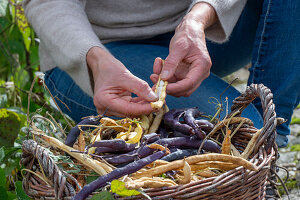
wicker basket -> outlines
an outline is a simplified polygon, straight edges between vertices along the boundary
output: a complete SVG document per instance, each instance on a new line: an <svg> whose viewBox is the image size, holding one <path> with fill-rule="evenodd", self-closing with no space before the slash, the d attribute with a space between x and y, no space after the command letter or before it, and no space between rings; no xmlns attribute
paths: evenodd
<svg viewBox="0 0 300 200"><path fill-rule="evenodd" d="M270 173L276 162L278 149L275 141L276 135L277 117L276 119L275 107L272 100L273 96L270 90L262 84L259 85L253 84L247 87L246 91L234 100L229 117L234 113L239 115L256 97L260 97L264 113L264 124L254 150L249 160L257 166L259 170L255 172L247 170L241 166L213 178L207 178L187 184L153 189L145 189L144 192L153 199L250 199L265 199L267 180ZM46 185L35 173L27 173L23 181L23 186L26 193L33 198L46 199L71 199L81 188L73 177L60 169L53 161L43 147L31 140L28 140L23 142L23 157L21 161L27 169L34 171L39 162L42 166L45 174L49 179L51 187ZM248 124L244 124L231 140L238 150L243 151L254 133L258 129ZM139 195L138 196L126 197L116 196L116 199L142 199L146 197ZM215 138L222 141L222 135L216 132ZM77 184L77 188L73 187L74 183ZM231 126L237 126L236 123Z"/></svg>

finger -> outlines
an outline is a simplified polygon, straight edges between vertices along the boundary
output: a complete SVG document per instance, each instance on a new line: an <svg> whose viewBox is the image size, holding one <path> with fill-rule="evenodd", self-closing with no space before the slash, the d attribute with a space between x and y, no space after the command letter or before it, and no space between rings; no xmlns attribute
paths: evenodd
<svg viewBox="0 0 300 200"><path fill-rule="evenodd" d="M143 103L147 102L148 101L146 101L141 97L134 97L129 101L134 103L138 103L145 102ZM149 103L150 102L148 102L148 103Z"/></svg>
<svg viewBox="0 0 300 200"><path fill-rule="evenodd" d="M175 95L177 92L177 95L182 95L186 93L191 90L191 91L195 91L200 85L203 80L208 77L209 73L209 68L208 70L207 66L203 66L199 67L199 64L195 63L192 63L190 70L184 79L181 80L175 83L172 83L167 86L167 90L168 94Z"/></svg>
<svg viewBox="0 0 300 200"><path fill-rule="evenodd" d="M188 47L187 42L185 39L181 39L181 40L174 41L174 44L172 44L172 48L170 48L170 52L168 56L165 60L165 62L162 68L161 77L163 80L167 80L174 75L175 72L178 65L183 59L186 56Z"/></svg>
<svg viewBox="0 0 300 200"><path fill-rule="evenodd" d="M152 74L150 77L151 81L155 84L157 83L159 76L160 75ZM169 79L168 80L169 83L176 82L177 81L176 77L172 76L174 77L172 77Z"/></svg>
<svg viewBox="0 0 300 200"><path fill-rule="evenodd" d="M113 116L118 117L125 118L126 116L117 112L112 111L108 109L102 110L97 109L98 113L101 115L109 116Z"/></svg>
<svg viewBox="0 0 300 200"><path fill-rule="evenodd" d="M159 98L157 96L150 87L147 82L146 82L131 74L130 73L129 77L126 77L126 80L120 80L120 87L121 87L137 95L138 96L143 98L148 101L155 101Z"/></svg>
<svg viewBox="0 0 300 200"><path fill-rule="evenodd" d="M103 105L108 108L110 109L108 110L114 111L112 112L118 111L118 115L133 116L137 116L147 114L149 114L154 111L153 110L150 104L151 103L136 103L127 101L123 99L117 97L116 95L112 94L113 95L106 97L111 100L110 101L106 101L104 102L109 102L109 105Z"/></svg>
<svg viewBox="0 0 300 200"><path fill-rule="evenodd" d="M153 67L153 73L156 74L160 74L161 73L162 65L162 59L159 57L157 57L154 62Z"/></svg>
<svg viewBox="0 0 300 200"><path fill-rule="evenodd" d="M190 97L188 96L192 95L192 93L196 91L201 84L201 82L198 87L196 87L193 89L181 92L182 93L177 92L173 94L172 92L172 94L168 93L169 94L176 97Z"/></svg>
<svg viewBox="0 0 300 200"><path fill-rule="evenodd" d="M105 116L111 116L122 117L126 117L126 116L118 112L113 111L109 108L111 107L106 107L100 103L98 101L97 104L95 104L97 111L100 115Z"/></svg>
<svg viewBox="0 0 300 200"><path fill-rule="evenodd" d="M155 74L151 74L153 75L150 75L150 80L154 83L152 84L156 84L159 78L159 75Z"/></svg>

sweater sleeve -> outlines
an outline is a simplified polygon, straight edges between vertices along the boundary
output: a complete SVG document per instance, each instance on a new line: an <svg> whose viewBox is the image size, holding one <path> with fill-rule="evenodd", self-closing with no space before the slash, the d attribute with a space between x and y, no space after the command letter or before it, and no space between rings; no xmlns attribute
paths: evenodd
<svg viewBox="0 0 300 200"><path fill-rule="evenodd" d="M189 10L197 3L201 2L205 2L211 5L215 10L218 17L218 22L215 24L206 29L205 34L206 32L206 38L215 42L221 43L227 41L232 31L238 20L245 5L247 0L193 0L193 1L189 9Z"/></svg>
<svg viewBox="0 0 300 200"><path fill-rule="evenodd" d="M54 63L57 66L68 73L81 89L91 96L93 94L89 78L89 74L86 59L86 55L90 48L96 46L104 48L99 39L94 32L84 10L85 0L24 0L23 5L26 17L34 29L40 39L44 49L50 58Z"/></svg>

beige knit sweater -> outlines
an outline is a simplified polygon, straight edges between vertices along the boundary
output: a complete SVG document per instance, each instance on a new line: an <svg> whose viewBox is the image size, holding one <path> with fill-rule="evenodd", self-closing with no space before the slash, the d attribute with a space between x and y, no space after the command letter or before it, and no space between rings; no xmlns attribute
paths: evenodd
<svg viewBox="0 0 300 200"><path fill-rule="evenodd" d="M25 10L25 14L40 39L40 45L39 50L41 71L46 71L58 66L69 74L73 79L88 95L92 96L93 94L88 76L88 70L86 62L86 54L90 48L96 46L104 48L103 43L111 41L147 38L174 30L188 10L197 2L206 2L214 7L220 21L206 31L206 37L211 40L217 42L222 42L226 41L232 31L245 4L246 0L138 0L24 0L23 5Z"/></svg>

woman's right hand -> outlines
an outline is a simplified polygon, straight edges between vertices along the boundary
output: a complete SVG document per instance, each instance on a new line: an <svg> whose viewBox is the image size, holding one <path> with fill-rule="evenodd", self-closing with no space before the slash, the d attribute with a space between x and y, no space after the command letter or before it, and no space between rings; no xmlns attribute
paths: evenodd
<svg viewBox="0 0 300 200"><path fill-rule="evenodd" d="M133 75L122 63L105 50L99 47L92 47L87 54L87 63L92 72L94 83L94 103L99 114L111 115L121 117L129 116L132 117L151 113L153 110L149 102L156 101L158 98L146 82ZM139 96L135 98L131 97L131 92Z"/></svg>

